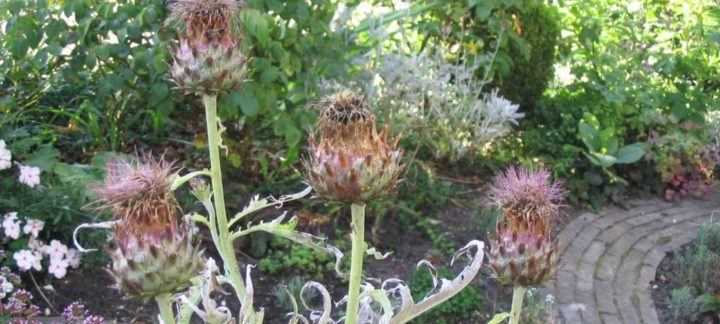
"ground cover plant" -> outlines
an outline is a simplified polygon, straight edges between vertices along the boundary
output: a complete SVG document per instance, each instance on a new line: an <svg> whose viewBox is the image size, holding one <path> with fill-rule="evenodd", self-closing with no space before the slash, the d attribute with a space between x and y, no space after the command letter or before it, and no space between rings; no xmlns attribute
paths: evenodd
<svg viewBox="0 0 720 324"><path fill-rule="evenodd" d="M720 227L715 223L709 223L701 226L698 236L691 244L674 253L664 261L658 276L662 279L658 281L668 293L664 300L655 300L661 308L666 321L683 321L689 323L700 323L706 320L717 320L720 315L720 308L718 308L718 278L720 274L717 267L720 262ZM656 294L657 299L662 294Z"/></svg>
<svg viewBox="0 0 720 324"><path fill-rule="evenodd" d="M9 279L3 307L12 297L56 316L76 299L55 287L72 287L77 277L110 279L133 302L112 304L140 317L125 317L104 304L77 306L74 322L88 321L91 312L122 321L307 322L541 322L550 321L552 300L532 290L553 278L559 248L554 238L561 200L577 209L596 209L639 195L657 195L669 201L713 197L720 154L718 107L720 6L703 1L636 2L606 1L337 1L123 0L100 2L81 0L0 2L0 245ZM717 308L712 288L680 287L667 298L672 308L689 317Z"/></svg>

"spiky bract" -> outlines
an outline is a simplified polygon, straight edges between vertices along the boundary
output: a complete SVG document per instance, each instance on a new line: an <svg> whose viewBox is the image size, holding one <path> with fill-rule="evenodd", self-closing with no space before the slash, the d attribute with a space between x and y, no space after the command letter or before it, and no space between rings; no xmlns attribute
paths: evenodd
<svg viewBox="0 0 720 324"><path fill-rule="evenodd" d="M320 118L318 122L319 142L311 138L310 143L310 157L303 163L309 174L309 182L319 196L327 200L348 203L359 203L368 201L385 195L393 189L403 168L401 164L402 150L397 149L398 137L388 142L388 130L385 126L378 135L375 125L375 119L360 96L352 92L345 91L325 98L319 102Z"/></svg>
<svg viewBox="0 0 720 324"><path fill-rule="evenodd" d="M228 0L178 0L169 5L171 13L170 19L179 22L184 28L180 38L180 45L175 49L173 54L174 60L171 71L171 75L178 88L189 93L208 94L213 95L234 89L238 89L245 80L248 72L249 59L240 50L241 39L237 30L237 17L240 6L236 1Z"/></svg>
<svg viewBox="0 0 720 324"><path fill-rule="evenodd" d="M505 285L517 285L525 287L539 286L555 278L558 260L559 246L558 242L552 242L542 235L534 234L526 229L517 230L504 224L498 224L496 235L491 240L491 248L488 253L489 265L492 271L492 276Z"/></svg>
<svg viewBox="0 0 720 324"><path fill-rule="evenodd" d="M188 40L183 39L180 46L175 49L174 60L171 70L171 75L178 88L189 93L215 94L235 89L239 89L245 80L249 70L249 58L240 52L236 44L211 46L202 50L190 45Z"/></svg>
<svg viewBox="0 0 720 324"><path fill-rule="evenodd" d="M164 235L153 238L131 235L122 236L122 241L116 242L116 248L109 252L113 262L110 272L115 279L117 288L133 296L145 299L167 293L175 293L190 286L191 279L197 275L202 267L202 261L201 252L198 245L194 243L184 224L179 231L174 232L169 228Z"/></svg>

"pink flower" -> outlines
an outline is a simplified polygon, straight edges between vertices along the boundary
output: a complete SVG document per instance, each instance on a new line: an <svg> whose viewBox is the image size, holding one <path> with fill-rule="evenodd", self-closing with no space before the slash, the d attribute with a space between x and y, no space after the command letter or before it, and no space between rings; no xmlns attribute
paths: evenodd
<svg viewBox="0 0 720 324"><path fill-rule="evenodd" d="M5 227L9 226L7 224L15 222L18 218L17 217L17 212L10 212L6 214L5 213L3 220L2 226Z"/></svg>
<svg viewBox="0 0 720 324"><path fill-rule="evenodd" d="M8 280L4 277L0 275L0 299L5 298L9 292L10 294L14 288L14 287L13 283Z"/></svg>
<svg viewBox="0 0 720 324"><path fill-rule="evenodd" d="M45 248L45 253L49 255L52 259L63 259L68 250L67 246L66 246L57 240L52 240L49 245L48 244Z"/></svg>
<svg viewBox="0 0 720 324"><path fill-rule="evenodd" d="M26 224L23 228L23 232L26 234L31 234L33 238L37 238L38 234L42 230L44 226L44 222L39 220L32 219L28 219Z"/></svg>
<svg viewBox="0 0 720 324"><path fill-rule="evenodd" d="M40 184L40 178L39 176L41 172L40 168L29 166L20 166L20 170L19 181L27 185L32 188L33 188Z"/></svg>
<svg viewBox="0 0 720 324"><path fill-rule="evenodd" d="M15 240L19 238L20 234L20 222L15 222L7 219L3 221L3 226L5 235Z"/></svg>
<svg viewBox="0 0 720 324"><path fill-rule="evenodd" d="M11 151L10 151L6 148L6 144L4 140L0 140L0 170L9 169L12 165L12 156Z"/></svg>
<svg viewBox="0 0 720 324"><path fill-rule="evenodd" d="M32 268L37 271L41 271L42 269L42 265L41 263L43 256L41 252L36 251L34 252L33 253L34 257L34 261L32 265Z"/></svg>
<svg viewBox="0 0 720 324"><path fill-rule="evenodd" d="M56 278L60 279L64 277L67 273L68 262L64 259L61 259L51 258L50 263L48 270L49 273L53 274Z"/></svg>
<svg viewBox="0 0 720 324"><path fill-rule="evenodd" d="M81 260L79 255L76 249L71 248L67 251L66 255L66 259L71 267L74 268L78 268Z"/></svg>
<svg viewBox="0 0 720 324"><path fill-rule="evenodd" d="M13 257L19 269L23 271L26 271L31 269L35 261L35 255L31 251L27 250L20 250L14 253Z"/></svg>

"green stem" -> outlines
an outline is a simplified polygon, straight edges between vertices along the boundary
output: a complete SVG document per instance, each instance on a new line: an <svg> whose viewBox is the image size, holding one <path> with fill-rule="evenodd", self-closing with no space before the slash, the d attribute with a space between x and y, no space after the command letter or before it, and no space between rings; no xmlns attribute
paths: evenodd
<svg viewBox="0 0 720 324"><path fill-rule="evenodd" d="M244 282L242 278L232 243L229 237L229 231L224 198L224 191L222 181L222 174L220 160L219 146L220 140L218 130L217 103L217 96L213 95L203 95L203 102L206 112L206 121L208 133L208 142L211 164L211 171L212 187L215 210L214 215L210 215L212 224L217 224L217 239L213 240L216 247L223 261L225 271L225 275L229 278L239 299L243 300L246 292Z"/></svg>
<svg viewBox="0 0 720 324"><path fill-rule="evenodd" d="M164 324L175 324L175 320L173 311L172 306L172 300L170 294L162 294L155 297L157 303L159 308L161 317Z"/></svg>
<svg viewBox="0 0 720 324"><path fill-rule="evenodd" d="M516 324L520 323L520 320L523 302L524 296L526 292L527 288L522 286L515 286L513 296L511 314L511 319L510 324Z"/></svg>
<svg viewBox="0 0 720 324"><path fill-rule="evenodd" d="M348 297L345 324L356 324L357 316L359 309L359 304L360 286L362 277L363 259L366 249L366 245L364 239L365 226L364 222L365 216L365 204L351 204L352 221L351 228L352 232L351 237L352 241L351 260L351 268L348 292Z"/></svg>

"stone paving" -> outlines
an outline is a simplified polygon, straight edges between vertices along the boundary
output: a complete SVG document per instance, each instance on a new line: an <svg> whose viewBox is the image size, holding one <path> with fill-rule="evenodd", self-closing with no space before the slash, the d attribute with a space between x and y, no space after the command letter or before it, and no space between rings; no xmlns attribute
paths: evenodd
<svg viewBox="0 0 720 324"><path fill-rule="evenodd" d="M617 207L605 207L600 214L585 213L568 223L559 235L561 246L561 260L556 282L546 287L544 293L553 294L557 299L559 323L646 323L650 324L659 323L650 293L650 281L654 280L657 268L667 251L675 250L694 239L699 225L709 221L711 217L720 218L720 202L689 199L674 204L656 199L632 201L628 210Z"/></svg>

